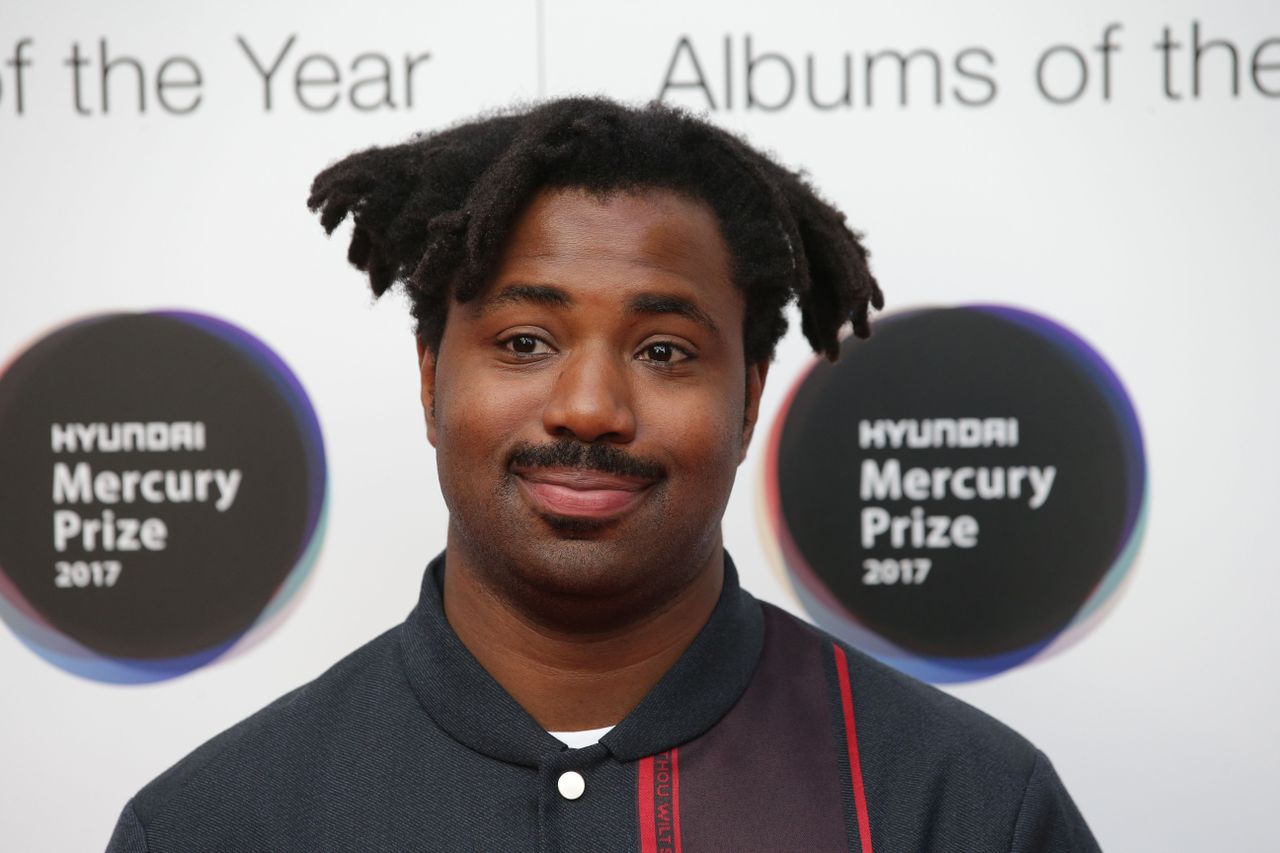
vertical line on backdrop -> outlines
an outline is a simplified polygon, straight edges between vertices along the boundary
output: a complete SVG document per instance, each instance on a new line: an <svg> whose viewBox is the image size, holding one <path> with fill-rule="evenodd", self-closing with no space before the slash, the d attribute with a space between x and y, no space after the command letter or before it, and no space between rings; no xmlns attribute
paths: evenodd
<svg viewBox="0 0 1280 853"><path fill-rule="evenodd" d="M537 46L537 94L539 98L545 97L545 53L544 0L536 0L536 22L535 26Z"/></svg>

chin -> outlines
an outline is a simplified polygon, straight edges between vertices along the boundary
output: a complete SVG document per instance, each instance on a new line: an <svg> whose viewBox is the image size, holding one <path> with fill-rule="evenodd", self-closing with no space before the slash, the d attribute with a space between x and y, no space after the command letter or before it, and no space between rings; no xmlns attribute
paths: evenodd
<svg viewBox="0 0 1280 853"><path fill-rule="evenodd" d="M654 581L654 567L646 565L633 549L590 535L579 527L583 520L576 520L554 540L540 543L508 562L509 570L518 576L517 582L549 596L607 598L625 596Z"/></svg>
<svg viewBox="0 0 1280 853"><path fill-rule="evenodd" d="M507 493L467 506L452 507L450 547L466 551L466 560L496 594L532 615L555 613L560 618L597 620L608 626L614 620L660 608L688 585L720 547L718 514L693 517L669 512L666 493L657 489L645 503L619 516L600 518L543 514ZM582 604L589 602L590 615L582 612Z"/></svg>
<svg viewBox="0 0 1280 853"><path fill-rule="evenodd" d="M599 540L611 528L615 526L615 520L564 516L545 515L541 518L560 540Z"/></svg>

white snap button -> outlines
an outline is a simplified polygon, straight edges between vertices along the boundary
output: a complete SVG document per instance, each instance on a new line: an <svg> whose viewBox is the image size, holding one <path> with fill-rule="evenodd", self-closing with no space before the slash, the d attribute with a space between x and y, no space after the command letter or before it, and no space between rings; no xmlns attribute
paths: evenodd
<svg viewBox="0 0 1280 853"><path fill-rule="evenodd" d="M585 790L585 779L581 774L575 771L567 771L559 776L557 785L560 795L568 800L575 800L581 797Z"/></svg>

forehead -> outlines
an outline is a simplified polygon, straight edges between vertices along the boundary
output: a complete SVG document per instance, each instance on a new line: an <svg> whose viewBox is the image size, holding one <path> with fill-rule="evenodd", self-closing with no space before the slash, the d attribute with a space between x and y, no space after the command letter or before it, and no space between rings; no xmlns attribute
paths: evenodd
<svg viewBox="0 0 1280 853"><path fill-rule="evenodd" d="M644 279L649 286L665 284L690 289L709 299L736 293L732 281L730 257L716 216L708 204L668 189L648 189L600 194L577 188L543 189L516 218L504 245L491 291L506 282L524 279L555 278L592 279L608 291L635 279ZM528 284L555 283L532 280Z"/></svg>

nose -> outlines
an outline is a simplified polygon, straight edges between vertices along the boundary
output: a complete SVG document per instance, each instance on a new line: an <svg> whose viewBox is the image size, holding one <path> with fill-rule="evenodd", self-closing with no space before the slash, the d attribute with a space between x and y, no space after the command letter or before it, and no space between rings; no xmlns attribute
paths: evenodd
<svg viewBox="0 0 1280 853"><path fill-rule="evenodd" d="M590 348L585 348L566 356L543 411L544 426L548 434L560 437L572 436L583 442L607 441L626 444L635 438L636 418L632 402L632 388L626 365L617 355Z"/></svg>

